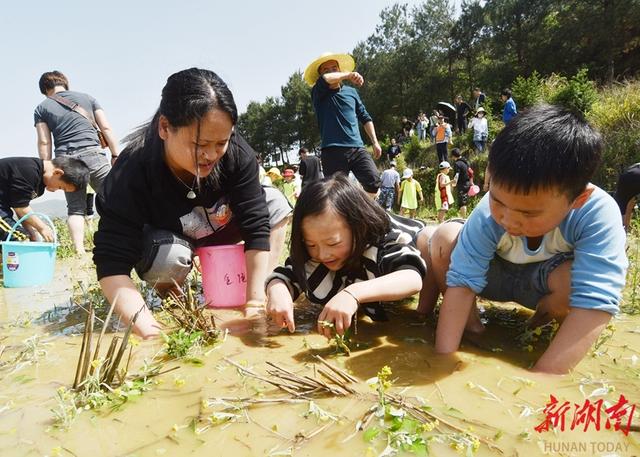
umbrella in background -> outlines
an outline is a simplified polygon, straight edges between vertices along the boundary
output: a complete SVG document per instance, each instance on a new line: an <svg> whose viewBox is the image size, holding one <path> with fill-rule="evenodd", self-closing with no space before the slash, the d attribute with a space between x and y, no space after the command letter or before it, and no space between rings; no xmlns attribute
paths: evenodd
<svg viewBox="0 0 640 457"><path fill-rule="evenodd" d="M451 122L455 121L456 117L456 108L451 104L447 102L438 102L437 105L437 109L441 111L447 119Z"/></svg>

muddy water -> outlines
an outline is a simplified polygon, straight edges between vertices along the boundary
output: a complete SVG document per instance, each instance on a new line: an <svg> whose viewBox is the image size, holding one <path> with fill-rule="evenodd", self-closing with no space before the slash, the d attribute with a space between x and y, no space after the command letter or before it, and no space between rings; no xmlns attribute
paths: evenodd
<svg viewBox="0 0 640 457"><path fill-rule="evenodd" d="M247 322L233 311L216 312L217 321L234 330L224 342L200 356L203 366L171 361L166 367L179 366L178 370L160 376L152 390L126 404L119 411L83 411L67 431L52 427L52 408L56 407L55 390L72 382L81 341L82 313L67 307L72 282L88 276L85 269L66 264L59 267L57 280L48 288L4 289L0 310L0 352L5 346L0 362L10 359L33 335L39 335L39 357L32 363L0 370L0 456L206 456L329 455L378 456L386 446L382 441L365 442L361 433L350 438L357 421L374 402L364 381L375 375L384 364L392 368L394 381L392 391L408 397L419 397L440 418L490 440L504 453L482 444L475 455L533 456L538 455L640 455L640 434L606 430L603 421L598 432L592 423L585 433L579 426L570 431L574 411L567 412L565 431L538 433L534 429L544 418L542 411L551 393L560 400L583 405L587 395L592 402L603 398L614 404L622 393L630 402L640 406L640 319L624 315L615 322L616 330L610 340L599 347L597 355L587 357L569 377L536 376L526 370L544 347L533 342L532 347L516 338L525 315L511 306L484 313L490 330L480 346L465 344L457 357L439 357L432 354L433 324L421 322L409 303L387 308L389 322L374 322L361 316L355 341L359 347L348 357L336 354L331 346L313 331L315 311L302 304L297 315L297 333L269 335L264 321ZM364 382L356 388L363 396L348 398L327 398L315 400L320 407L341 418L338 422L320 422L312 416L304 417L309 404L283 404L254 407L239 413L238 421L216 426L197 434L190 425L201 411L202 400L220 397L270 398L287 396L263 382L238 374L238 370L224 361L225 356L265 375L268 360L296 373L313 375L313 355L317 353ZM147 341L136 347L132 364L133 372L162 347L160 341ZM431 441L431 456L460 455L449 444ZM327 428L305 440L323 426Z"/></svg>

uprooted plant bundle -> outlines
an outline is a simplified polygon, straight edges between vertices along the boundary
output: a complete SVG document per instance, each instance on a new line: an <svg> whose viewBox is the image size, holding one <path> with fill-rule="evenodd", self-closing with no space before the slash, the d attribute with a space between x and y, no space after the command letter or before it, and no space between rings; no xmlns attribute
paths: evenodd
<svg viewBox="0 0 640 457"><path fill-rule="evenodd" d="M329 397L355 397L372 404L356 424L353 433L346 438L343 443L359 434L373 446L385 446L380 455L391 456L403 451L427 455L430 441L444 443L461 452L474 453L482 443L499 454L504 453L491 439L482 437L472 432L469 426L459 426L450 420L438 415L418 399L388 392L392 384L390 367L384 367L378 372L378 376L367 381L369 388L363 391L357 379L315 354L318 364L313 367L314 374L298 374L270 362L266 362L269 367L266 375L262 375L225 357L227 362L236 368L241 375L253 378L282 390L287 395L270 398L263 395L258 397L218 397L202 401L200 415L192 421L195 433L202 433L214 426L227 423L251 420L247 410L257 406L280 403L289 404L307 403L309 408L304 417L315 416L321 425L308 433L299 432L291 439L278 434L285 442L272 450L270 455L291 455L311 439L333 425L344 422L342 416L322 409L314 400ZM460 419L469 424L468 420Z"/></svg>
<svg viewBox="0 0 640 457"><path fill-rule="evenodd" d="M114 335L104 355L100 354L107 327L113 311L116 300L113 302L94 346L94 325L96 318L93 305L90 301L73 383L71 389L61 387L57 392L58 406L52 410L54 414L54 425L61 428L68 428L79 413L85 409L97 410L107 406L118 408L131 397L139 395L151 389L151 379L159 375L178 368L161 371L161 365L154 361L146 362L141 373L129 374L129 366L131 361L133 347L139 343L131 334L138 314L135 315L122 336Z"/></svg>
<svg viewBox="0 0 640 457"><path fill-rule="evenodd" d="M171 331L162 334L165 344L165 352L169 358L180 358L190 355L195 349L212 345L220 341L222 332L217 328L213 314L207 312L204 304L199 303L195 289L195 280L188 281L182 290L176 285L175 291L170 291L162 301L162 309L170 318L173 327Z"/></svg>

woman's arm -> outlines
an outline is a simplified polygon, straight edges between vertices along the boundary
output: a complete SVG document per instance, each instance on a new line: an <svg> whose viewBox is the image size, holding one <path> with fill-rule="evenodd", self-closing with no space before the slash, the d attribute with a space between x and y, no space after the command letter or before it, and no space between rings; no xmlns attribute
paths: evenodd
<svg viewBox="0 0 640 457"><path fill-rule="evenodd" d="M269 251L255 250L246 250L245 256L247 276L246 295L246 302L248 306L260 307L264 307L265 297L264 286L266 278L268 274L269 256Z"/></svg>
<svg viewBox="0 0 640 457"><path fill-rule="evenodd" d="M116 275L104 277L99 281L104 295L110 304L116 303L114 307L115 311L123 320L127 324L132 320L136 313L140 312L133 327L134 332L138 335L146 339L158 335L161 328L160 324L156 321L140 293L129 276L123 275Z"/></svg>

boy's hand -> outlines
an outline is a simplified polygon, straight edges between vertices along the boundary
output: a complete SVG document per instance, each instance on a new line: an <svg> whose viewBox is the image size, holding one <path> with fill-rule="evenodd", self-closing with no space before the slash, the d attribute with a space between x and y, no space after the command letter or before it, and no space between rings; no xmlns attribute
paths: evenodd
<svg viewBox="0 0 640 457"><path fill-rule="evenodd" d="M45 242L53 242L54 240L54 236L53 232L50 227L49 227L45 225L40 229L38 231L43 238Z"/></svg>
<svg viewBox="0 0 640 457"><path fill-rule="evenodd" d="M358 304L353 296L348 293L344 293L341 291L332 298L324 307L318 318L318 332L323 335L328 339L332 338L331 328L326 327L320 324L321 321L330 322L334 324L336 333L342 335L350 326L352 317L356 312L358 308Z"/></svg>
<svg viewBox="0 0 640 457"><path fill-rule="evenodd" d="M287 287L282 281L272 281L267 288L267 295L268 297L266 310L268 316L272 318L279 329L286 327L291 334L295 331L295 327L293 311L294 305Z"/></svg>

